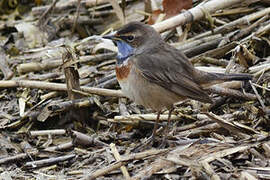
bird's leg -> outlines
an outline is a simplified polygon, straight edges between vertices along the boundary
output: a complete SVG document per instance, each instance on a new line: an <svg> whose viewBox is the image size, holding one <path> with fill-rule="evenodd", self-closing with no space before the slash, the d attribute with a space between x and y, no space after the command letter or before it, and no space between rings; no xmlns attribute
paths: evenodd
<svg viewBox="0 0 270 180"><path fill-rule="evenodd" d="M163 138L162 143L161 142L160 148L164 148L166 145L167 138L169 131L170 127L171 115L174 109L175 108L171 108L169 111L168 116L168 121L166 126L165 127L164 134L165 132L165 134Z"/></svg>
<svg viewBox="0 0 270 180"><path fill-rule="evenodd" d="M160 117L161 111L158 111L157 114L157 116L154 126L152 133L153 134L149 137L153 139L153 141L154 141L156 134L157 129Z"/></svg>
<svg viewBox="0 0 270 180"><path fill-rule="evenodd" d="M140 145L134 148L134 151L137 152L144 150L145 148L151 146L151 148L155 140L156 132L157 130L160 117L161 111L158 111L157 114L157 116L154 126L152 133L152 134L147 140L142 143L142 145Z"/></svg>
<svg viewBox="0 0 270 180"><path fill-rule="evenodd" d="M154 126L152 133L152 135L148 138L144 144L146 145L150 145L151 143L151 147L152 146L155 140L156 133L158 126L158 125L160 118L161 111L158 111L157 114L157 116Z"/></svg>

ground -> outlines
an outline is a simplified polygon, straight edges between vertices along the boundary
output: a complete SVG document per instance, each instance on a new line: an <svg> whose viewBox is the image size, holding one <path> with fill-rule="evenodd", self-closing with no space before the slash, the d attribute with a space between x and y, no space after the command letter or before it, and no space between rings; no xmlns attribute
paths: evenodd
<svg viewBox="0 0 270 180"><path fill-rule="evenodd" d="M109 2L92 0L38 1L19 1L1 0L0 5L0 124L0 179L7 179L219 179L270 179L269 172L270 142L269 138L270 94L270 49L269 2L265 0L258 1L250 0L234 4L229 0L211 0L212 6L197 7L203 0L192 1L183 0L184 7L180 7L181 1L166 0L148 1L123 1L119 4L114 0ZM251 82L228 82L206 89L213 100L212 104L189 100L176 104L169 129L167 146L160 147L164 134L164 128L167 124L168 110L163 110L157 136L152 146L142 146L152 132L156 116L155 112L138 105L123 96L115 76L115 58L117 49L112 42L102 39L100 35L116 30L124 24L136 20L151 24L160 32L163 40L185 53L196 68L206 71L234 73L246 73L254 76ZM202 11L205 16L192 19L178 14L187 13L183 8L189 9L194 13ZM169 18L178 15L177 19L188 18L184 21L176 21L172 25ZM231 3L228 8L225 4Z"/></svg>

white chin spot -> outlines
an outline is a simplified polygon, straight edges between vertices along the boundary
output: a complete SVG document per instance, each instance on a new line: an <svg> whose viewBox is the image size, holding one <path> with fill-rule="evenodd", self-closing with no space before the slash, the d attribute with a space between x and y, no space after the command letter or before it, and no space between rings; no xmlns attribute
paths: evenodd
<svg viewBox="0 0 270 180"><path fill-rule="evenodd" d="M129 58L127 58L123 63L123 65L128 65L128 62Z"/></svg>
<svg viewBox="0 0 270 180"><path fill-rule="evenodd" d="M120 54L119 50L117 55L120 57L122 57L123 56L121 52Z"/></svg>

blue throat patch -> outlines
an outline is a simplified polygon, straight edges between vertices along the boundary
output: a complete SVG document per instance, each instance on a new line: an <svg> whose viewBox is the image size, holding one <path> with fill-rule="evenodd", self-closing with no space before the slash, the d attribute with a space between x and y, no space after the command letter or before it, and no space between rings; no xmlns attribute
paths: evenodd
<svg viewBox="0 0 270 180"><path fill-rule="evenodd" d="M116 41L118 49L118 53L116 58L117 60L117 64L121 64L126 60L132 55L133 55L133 52L134 48L130 46L130 45L123 41L119 40L117 41Z"/></svg>

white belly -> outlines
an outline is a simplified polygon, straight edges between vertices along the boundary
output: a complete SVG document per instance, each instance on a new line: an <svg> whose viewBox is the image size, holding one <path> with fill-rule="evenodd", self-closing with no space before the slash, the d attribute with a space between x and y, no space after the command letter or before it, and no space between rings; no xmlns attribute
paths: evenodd
<svg viewBox="0 0 270 180"><path fill-rule="evenodd" d="M129 98L137 104L145 106L146 108L150 108L157 111L161 110L166 107L171 108L173 104L173 103L178 102L178 101L184 99L154 83L149 82L140 75L135 73L138 73L132 69L129 75L126 79L118 81L120 85L121 89L125 96Z"/></svg>
<svg viewBox="0 0 270 180"><path fill-rule="evenodd" d="M120 80L122 81L118 81L122 91L124 95L131 99L131 100L135 101L135 98L136 96L133 91L134 91L134 89L133 84L129 83L129 81L125 80Z"/></svg>

